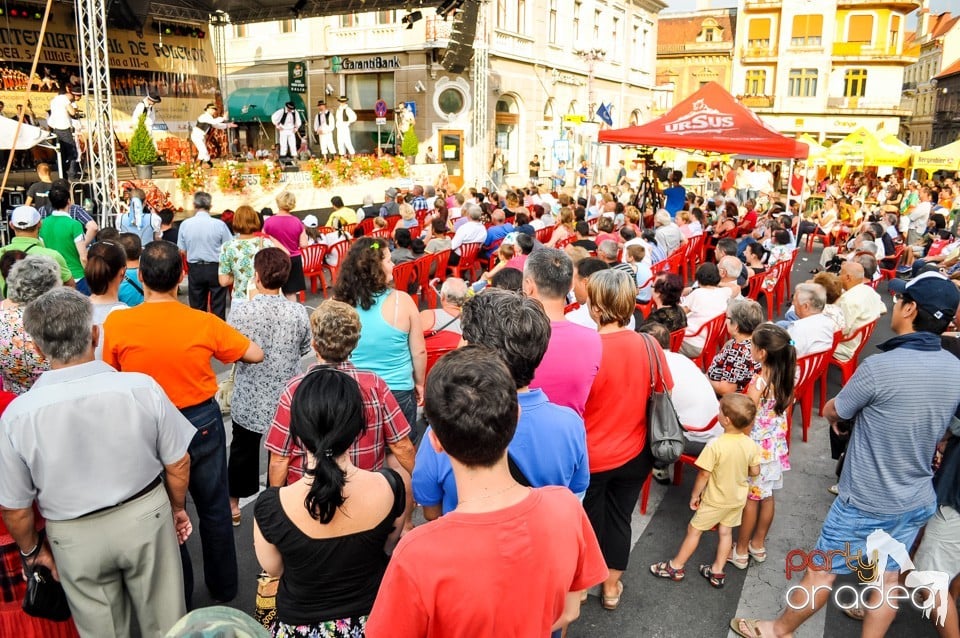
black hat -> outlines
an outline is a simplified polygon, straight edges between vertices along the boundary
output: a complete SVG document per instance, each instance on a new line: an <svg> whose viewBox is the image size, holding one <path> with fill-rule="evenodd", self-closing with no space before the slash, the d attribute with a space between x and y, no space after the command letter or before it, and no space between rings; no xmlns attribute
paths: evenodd
<svg viewBox="0 0 960 638"><path fill-rule="evenodd" d="M318 106L324 106L326 105L324 100L318 100L317 105Z"/></svg>
<svg viewBox="0 0 960 638"><path fill-rule="evenodd" d="M288 109L295 109L295 105L293 102L289 102L289 101L285 103L285 107Z"/></svg>
<svg viewBox="0 0 960 638"><path fill-rule="evenodd" d="M160 103L162 100L158 92L154 89L149 91L146 97L155 103Z"/></svg>
<svg viewBox="0 0 960 638"><path fill-rule="evenodd" d="M74 85L69 85L67 88L67 92L71 94L76 96L80 96L83 94L81 88Z"/></svg>
<svg viewBox="0 0 960 638"><path fill-rule="evenodd" d="M207 103L205 107L204 106L204 110L208 110L211 108L217 108L217 105L214 103Z"/></svg>
<svg viewBox="0 0 960 638"><path fill-rule="evenodd" d="M346 96L342 95L338 97L338 102L343 103L344 103L348 102L348 98Z"/></svg>

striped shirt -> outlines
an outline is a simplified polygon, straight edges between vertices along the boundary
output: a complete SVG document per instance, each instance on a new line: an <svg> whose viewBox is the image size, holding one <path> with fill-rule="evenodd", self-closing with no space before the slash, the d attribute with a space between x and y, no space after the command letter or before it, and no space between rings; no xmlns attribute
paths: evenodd
<svg viewBox="0 0 960 638"><path fill-rule="evenodd" d="M960 384L936 382L960 378L960 360L944 350L925 351L902 346L865 359L836 398L835 408L842 419L855 419L839 488L840 498L863 511L890 516L904 513L935 502L931 464L936 448L960 402Z"/></svg>

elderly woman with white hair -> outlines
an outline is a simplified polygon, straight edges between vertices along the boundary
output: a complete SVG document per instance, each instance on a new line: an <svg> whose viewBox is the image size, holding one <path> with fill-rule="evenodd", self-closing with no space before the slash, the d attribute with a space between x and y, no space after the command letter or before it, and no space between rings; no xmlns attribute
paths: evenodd
<svg viewBox="0 0 960 638"><path fill-rule="evenodd" d="M468 296L468 290L466 282L460 278L450 277L445 280L440 289L440 308L422 310L420 313L422 329L426 333L436 334L442 331L446 331L461 334L460 318L462 307Z"/></svg>
<svg viewBox="0 0 960 638"><path fill-rule="evenodd" d="M7 279L7 298L0 305L0 375L4 390L19 395L25 393L49 366L42 354L36 349L32 338L25 332L23 324L23 310L26 305L44 293L60 285L61 281L59 266L50 258L37 255L28 255L11 266Z"/></svg>
<svg viewBox="0 0 960 638"><path fill-rule="evenodd" d="M656 242L668 255L678 248L686 241L682 231L673 220L665 209L660 209L654 217L655 233Z"/></svg>

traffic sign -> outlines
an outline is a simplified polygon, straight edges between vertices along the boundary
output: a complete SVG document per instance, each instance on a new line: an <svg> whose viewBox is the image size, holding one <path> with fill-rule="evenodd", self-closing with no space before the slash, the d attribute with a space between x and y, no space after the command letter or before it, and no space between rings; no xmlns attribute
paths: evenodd
<svg viewBox="0 0 960 638"><path fill-rule="evenodd" d="M382 99L378 99L375 104L374 107L375 114L377 118L385 118L387 114L388 107L386 102Z"/></svg>
<svg viewBox="0 0 960 638"><path fill-rule="evenodd" d="M384 117L377 117L376 120L376 125L378 126L382 126L386 124L386 118Z"/></svg>

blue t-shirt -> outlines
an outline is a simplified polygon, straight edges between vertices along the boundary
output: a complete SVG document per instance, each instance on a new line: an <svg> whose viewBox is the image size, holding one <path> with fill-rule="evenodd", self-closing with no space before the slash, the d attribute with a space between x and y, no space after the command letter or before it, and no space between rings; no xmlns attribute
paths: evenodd
<svg viewBox="0 0 960 638"><path fill-rule="evenodd" d="M493 251L492 248L493 244L502 240L510 233L515 231L515 227L510 223L508 222L503 224L490 227L487 231L487 235L483 245L484 249L492 249L487 251L488 258Z"/></svg>
<svg viewBox="0 0 960 638"><path fill-rule="evenodd" d="M664 207L673 218L678 212L682 209L686 199L686 191L684 187L678 185L667 188L663 192L665 199Z"/></svg>
<svg viewBox="0 0 960 638"><path fill-rule="evenodd" d="M508 448L509 453L534 488L550 485L567 487L576 494L584 492L589 484L589 467L586 449L585 429L583 421L573 410L550 403L542 390L535 389L517 395L521 412L515 435ZM429 443L424 441L418 451L412 481L414 496L417 502L428 506L442 504L442 510L445 514L456 508L458 501L455 481L449 457L444 453L437 453Z"/></svg>
<svg viewBox="0 0 960 638"><path fill-rule="evenodd" d="M935 449L960 404L960 383L931 383L934 373L938 379L960 379L960 360L944 350L927 351L901 346L866 358L837 396L835 408L842 419L856 418L839 484L839 497L860 510L887 516L902 514L936 502L931 464Z"/></svg>
<svg viewBox="0 0 960 638"><path fill-rule="evenodd" d="M143 288L143 284L138 279L138 268L127 268L125 275L118 292L118 299L129 307L133 307L143 303L144 299Z"/></svg>
<svg viewBox="0 0 960 638"><path fill-rule="evenodd" d="M578 171L579 176L578 185L581 186L587 186L587 175L588 171L587 167L581 167Z"/></svg>

